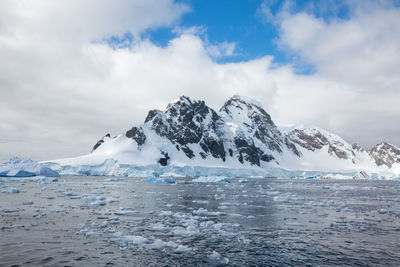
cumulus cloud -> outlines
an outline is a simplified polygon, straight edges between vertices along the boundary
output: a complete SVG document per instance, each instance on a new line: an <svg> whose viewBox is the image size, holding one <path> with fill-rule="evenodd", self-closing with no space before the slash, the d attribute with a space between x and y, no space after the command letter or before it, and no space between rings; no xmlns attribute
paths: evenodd
<svg viewBox="0 0 400 267"><path fill-rule="evenodd" d="M170 100L182 95L204 100L217 110L227 98L236 93L256 98L265 105L266 109L278 124L306 123L319 125L342 135L351 141L360 140L363 145L372 145L378 136L400 145L397 122L400 112L397 102L400 95L396 87L400 78L395 69L399 46L398 36L399 9L382 7L374 10L361 11L349 20L327 22L303 12L282 14L277 24L280 33L278 41L282 48L297 54L301 59L314 65L317 71L311 75L297 75L292 64L276 67L271 55L244 62L220 64L215 62L215 57L235 54L235 43L210 44L204 36L204 27L188 29L179 28L178 20L190 8L172 1L121 1L112 2L106 1L85 2L84 6L78 5L78 1L18 1L2 2L0 9L0 110L0 160L15 155L30 157L40 160L79 155L89 152L93 144L106 133L119 134L133 126L142 123L149 109L163 109ZM163 48L141 37L141 33L149 29L164 26L175 28L176 37ZM132 33L133 41L130 46L114 47L103 41L111 35L121 35L127 32ZM361 26L371 17L367 28Z"/></svg>
<svg viewBox="0 0 400 267"><path fill-rule="evenodd" d="M214 45L210 45L207 47L207 51L210 56L218 58L221 57L233 56L235 53L236 48L236 44L237 43L224 41L224 42Z"/></svg>
<svg viewBox="0 0 400 267"><path fill-rule="evenodd" d="M276 16L279 26L280 33L278 41L282 48L296 55L302 61L311 64L315 67L316 73L310 77L315 81L322 80L325 84L312 93L315 88L309 87L301 90L301 95L310 96L309 100L300 104L327 112L326 116L313 119L313 123L335 130L351 141L358 139L365 145L371 145L380 139L385 139L400 145L399 130L397 123L400 113L400 108L396 101L400 96L399 86L400 78L399 66L400 58L400 9L386 2L381 5L371 1L359 6L352 2L350 7L351 19L334 19L326 20L306 12L291 13L286 9ZM284 120L288 122L290 114L286 114ZM303 121L311 118L304 114Z"/></svg>

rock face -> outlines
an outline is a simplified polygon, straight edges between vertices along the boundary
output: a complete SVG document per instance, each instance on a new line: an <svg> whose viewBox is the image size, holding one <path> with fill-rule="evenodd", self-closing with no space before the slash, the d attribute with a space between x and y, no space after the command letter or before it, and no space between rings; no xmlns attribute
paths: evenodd
<svg viewBox="0 0 400 267"><path fill-rule="evenodd" d="M184 96L169 103L164 111L158 110L150 110L143 125L132 128L125 133L126 137L134 140L137 144L137 149L141 150L148 140L144 129L148 129L158 136L167 139L173 146L175 151L160 151L158 163L165 167L176 151L183 152L188 159L200 158L204 159L213 158L225 162L228 157L235 159L241 164L248 163L252 165L261 166L262 162L276 162L276 156L288 151L300 158L301 154L297 149L296 145L280 132L268 113L256 101L243 97L235 96L228 100L218 112L207 106L204 101L196 101ZM96 143L92 152L99 148L110 135L107 135Z"/></svg>
<svg viewBox="0 0 400 267"><path fill-rule="evenodd" d="M329 154L335 156L340 159L350 160L355 164L355 153L353 150L354 148L348 145L344 140L337 136L333 134L327 132L321 129L315 128L300 128L298 129L294 129L290 131L286 134L288 139L294 143L308 150L313 151L319 150L323 148L323 147L327 147ZM362 148L355 147L355 149L360 149Z"/></svg>
<svg viewBox="0 0 400 267"><path fill-rule="evenodd" d="M379 144L367 151L370 155L375 161L378 166L385 165L391 168L394 163L400 163L400 149L397 147L393 145L383 142Z"/></svg>
<svg viewBox="0 0 400 267"><path fill-rule="evenodd" d="M247 161L254 165L260 166L262 161L269 162L276 159L272 154L280 154L287 150L299 157L300 154L295 145L286 138L278 129L267 112L262 107L262 106L253 100L235 95L227 101L220 110L220 113L225 122L225 139L229 146L229 153L231 156L235 155L241 163Z"/></svg>
<svg viewBox="0 0 400 267"><path fill-rule="evenodd" d="M146 141L146 137L141 127L133 127L133 128L127 131L125 135L128 138L130 138L136 141L138 145L138 147L142 146L145 142Z"/></svg>
<svg viewBox="0 0 400 267"><path fill-rule="evenodd" d="M193 101L187 97L183 96L179 99L170 103L167 107L165 112L158 110L151 110L146 118L145 123L151 125L151 129L161 137L165 137L175 146L177 150L182 150L188 158L196 157L195 152L188 146L191 144L199 144L202 150L201 157L204 158L211 156L225 161L226 155L224 144L222 138L223 134L221 126L224 123L219 115L212 109L207 106L204 101Z"/></svg>
<svg viewBox="0 0 400 267"><path fill-rule="evenodd" d="M359 172L354 176L353 177L354 180L363 179L369 179L370 177L365 171L361 171Z"/></svg>
<svg viewBox="0 0 400 267"><path fill-rule="evenodd" d="M107 134L95 144L91 152L95 151L103 142L104 144L104 140L105 138L109 138L111 137L109 133Z"/></svg>
<svg viewBox="0 0 400 267"><path fill-rule="evenodd" d="M400 149L387 143L382 143L369 150L365 150L356 144L351 145L336 135L315 127L298 126L289 128L277 128L271 117L258 102L248 98L236 95L231 98L217 111L206 105L204 101L194 100L184 96L169 103L164 111L158 110L150 110L143 124L133 127L124 134L116 137L106 135L93 146L92 155L102 158L131 159L139 164L159 164L164 167L177 162L182 165L191 165L193 161L200 166L204 163L208 166L223 166L228 163L232 166L246 165L263 167L280 165L286 168L302 168L302 166L312 166L316 162L330 162L336 164L340 161L345 162L347 167L351 169L359 163L371 164L375 166L386 166L390 168L395 164L400 163Z"/></svg>

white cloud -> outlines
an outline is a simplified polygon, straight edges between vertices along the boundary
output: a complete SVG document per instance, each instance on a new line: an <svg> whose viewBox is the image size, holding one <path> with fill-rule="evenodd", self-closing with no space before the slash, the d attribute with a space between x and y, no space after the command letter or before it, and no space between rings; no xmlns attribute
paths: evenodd
<svg viewBox="0 0 400 267"><path fill-rule="evenodd" d="M185 27L177 26L171 31L174 33L178 35L188 34L189 35L196 35L200 36L206 33L207 29L205 26L197 26Z"/></svg>
<svg viewBox="0 0 400 267"><path fill-rule="evenodd" d="M170 1L114 2L113 7L108 7L105 2L95 1L100 10L80 6L83 10L77 11L77 2L71 2L71 6L60 7L63 2L45 1L12 1L0 7L0 127L0 160L15 155L46 159L78 155L90 151L92 145L107 132L114 134L122 133L134 125L142 123L149 109L158 108L163 109L169 101L180 95L188 95L194 98L203 99L214 108L219 108L227 98L236 93L251 96L263 102L275 121L286 124L293 123L315 124L335 131L354 141L359 140L369 145L376 141L374 137L379 136L400 145L397 122L400 115L398 100L400 96L397 86L399 79L397 69L399 42L394 35L399 29L395 15L398 10L378 9L371 13L360 13L350 21L333 21L328 23L306 14L286 14L279 23L281 33L280 44L300 54L303 59L315 65L318 72L312 75L296 75L291 65L271 68L273 57L267 56L246 62L222 64L216 63L213 58L219 56L228 56L235 53L235 43L222 43L213 48L216 52L209 52L212 45L197 31L183 32L165 47L159 47L147 40L136 39L130 48L113 49L104 43L90 41L99 40L110 34L122 34L129 31L137 35L149 28L174 24L188 8ZM372 18L367 27L360 27L368 18ZM87 23L82 29L77 26Z"/></svg>
<svg viewBox="0 0 400 267"><path fill-rule="evenodd" d="M236 44L237 43L224 41L224 42L214 45L210 45L207 47L207 51L210 56L213 57L218 58L223 57L227 57L235 55L236 45Z"/></svg>
<svg viewBox="0 0 400 267"><path fill-rule="evenodd" d="M23 37L27 35L33 42L37 38L46 38L51 37L56 40L58 39L69 42L74 41L91 41L95 38L102 38L108 35L118 35L126 32L130 32L137 36L142 31L151 28L170 25L178 20L183 13L189 11L189 8L185 5L175 3L173 0L116 0L112 1L108 0L88 0L84 1L76 0L61 0L57 1L49 0L39 0L35 1L25 0L5 0L1 2L1 14L0 29L2 34L7 33L16 37Z"/></svg>
<svg viewBox="0 0 400 267"><path fill-rule="evenodd" d="M351 12L352 16L350 20L334 19L327 21L304 12L292 13L285 11L278 15L280 28L279 44L284 48L294 53L304 61L315 66L316 73L310 77L314 81L323 80L325 84L318 88L303 88L300 94L311 99L300 104L328 114L312 120L322 126L336 130L353 141L358 138L365 144L370 145L382 138L400 144L398 133L400 129L397 122L400 115L400 106L397 102L400 96L399 86L400 82L400 24L400 8L388 5L378 5L374 2L365 2L365 5L353 5ZM306 120L310 118L305 112L299 119ZM291 115L287 114L281 119L288 121Z"/></svg>

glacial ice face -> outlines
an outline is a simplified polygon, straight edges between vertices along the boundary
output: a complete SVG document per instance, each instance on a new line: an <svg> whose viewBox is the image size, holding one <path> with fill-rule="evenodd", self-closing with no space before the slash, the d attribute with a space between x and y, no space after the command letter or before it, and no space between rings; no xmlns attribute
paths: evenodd
<svg viewBox="0 0 400 267"><path fill-rule="evenodd" d="M47 176L56 177L60 176L58 172L55 171L41 163L36 162L30 159L23 159L16 157L12 157L7 162L0 164L0 177L20 177L43 176Z"/></svg>
<svg viewBox="0 0 400 267"><path fill-rule="evenodd" d="M62 165L52 162L42 163L56 171L61 175L91 176L116 176L139 177L148 177L161 176L161 178L168 177L187 177L210 176L243 177L252 177L257 176L261 177L272 176L287 176L291 173L280 168L265 170L267 169L250 169L234 168L214 167L192 166L176 166L172 165L164 166L157 164L142 166L137 165L121 164L117 161L113 159L106 159L103 163L94 165Z"/></svg>

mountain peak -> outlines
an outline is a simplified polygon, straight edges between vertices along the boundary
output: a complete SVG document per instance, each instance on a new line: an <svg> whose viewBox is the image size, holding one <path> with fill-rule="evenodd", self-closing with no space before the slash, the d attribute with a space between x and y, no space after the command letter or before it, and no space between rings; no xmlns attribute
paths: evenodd
<svg viewBox="0 0 400 267"><path fill-rule="evenodd" d="M263 118L267 124L272 125L276 127L271 118L269 114L263 109L262 104L248 97L238 95L234 95L227 101L225 103L220 109L220 113L224 114L224 117L229 120L233 120L237 122L245 122L250 124L254 121L254 117Z"/></svg>
<svg viewBox="0 0 400 267"><path fill-rule="evenodd" d="M360 167L369 166L373 168L388 168L400 166L400 148L390 144L383 142L369 150L365 150L356 145L352 146L340 137L318 127L303 125L278 128L259 102L245 96L233 95L224 105L218 113L201 100L193 100L186 96L181 96L177 99L170 102L165 110L150 110L143 124L132 128L123 135L111 138L108 134L102 139L98 141L90 155L92 159L102 159L111 155L116 160L120 159L131 164L151 164L158 163L162 165L186 164L200 166L221 166L225 164L229 166L235 166L239 163L249 166L267 167L280 165L284 168L308 169L315 168L327 170L331 170L337 167L353 170Z"/></svg>
<svg viewBox="0 0 400 267"><path fill-rule="evenodd" d="M167 111L170 107L171 107L177 104L181 105L185 105L189 106L192 105L193 101L188 97L183 95L178 98L169 102L166 108Z"/></svg>
<svg viewBox="0 0 400 267"><path fill-rule="evenodd" d="M227 102L231 101L232 102L239 102L251 105L256 106L260 108L263 108L263 105L259 102L249 97L236 94L232 96Z"/></svg>

